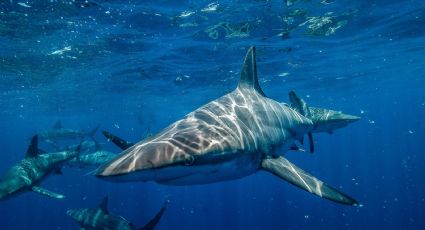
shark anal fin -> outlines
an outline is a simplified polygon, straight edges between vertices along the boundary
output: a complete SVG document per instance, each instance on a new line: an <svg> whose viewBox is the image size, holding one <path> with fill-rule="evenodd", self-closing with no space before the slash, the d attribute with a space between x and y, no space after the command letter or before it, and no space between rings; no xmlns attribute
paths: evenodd
<svg viewBox="0 0 425 230"><path fill-rule="evenodd" d="M330 200L336 202L349 205L356 205L359 203L357 201L350 197L329 186L306 172L290 162L286 158L282 157L276 158L267 158L263 160L261 165L263 169L267 171L272 173L277 176L302 189L319 196Z"/></svg>
<svg viewBox="0 0 425 230"><path fill-rule="evenodd" d="M38 193L42 195L57 199L64 199L65 197L64 195L56 193L50 191L45 189L38 186L33 186L32 189L33 191Z"/></svg>

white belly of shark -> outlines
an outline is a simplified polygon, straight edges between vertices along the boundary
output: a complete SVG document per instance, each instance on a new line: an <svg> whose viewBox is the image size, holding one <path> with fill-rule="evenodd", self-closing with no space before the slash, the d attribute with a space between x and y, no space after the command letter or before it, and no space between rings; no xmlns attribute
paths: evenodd
<svg viewBox="0 0 425 230"><path fill-rule="evenodd" d="M312 133L324 130L333 131L331 127L343 127L359 118L352 116L347 116L340 112L318 108L309 108L294 92L290 92L291 106L267 98L258 83L255 55L255 47L248 50L243 66L239 85L234 91L215 100L190 113L182 119L172 124L161 132L130 147L111 161L100 167L96 173L99 178L118 181L153 181L163 184L177 185L200 184L210 183L240 178L251 174L259 170L265 170L305 190L324 198L345 204L358 204L355 200L320 181L288 161L282 155L293 145L295 140L302 140L304 135L308 134L312 152ZM331 126L340 122L339 126Z"/></svg>

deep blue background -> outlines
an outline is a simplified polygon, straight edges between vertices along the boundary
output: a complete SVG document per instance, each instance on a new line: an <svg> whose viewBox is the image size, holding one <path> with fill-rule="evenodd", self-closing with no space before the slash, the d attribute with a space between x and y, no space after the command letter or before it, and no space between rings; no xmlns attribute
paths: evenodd
<svg viewBox="0 0 425 230"><path fill-rule="evenodd" d="M60 118L65 127L89 130L98 124L105 129L134 141L140 140L148 132L155 132L200 106L234 89L245 52L250 45L257 45L260 83L267 96L279 101L287 101L288 90L296 90L310 105L335 109L361 116L362 120L332 134L315 134L316 154L289 152L287 157L302 168L330 184L340 188L361 202L364 207L346 207L311 195L267 173L261 172L239 180L207 185L174 187L148 183L117 184L98 180L84 170L65 168L63 176L51 176L42 184L46 188L66 194L67 199L60 201L49 199L33 193L26 193L0 203L0 229L79 229L65 213L68 208L95 207L106 194L110 197L110 211L122 215L139 227L153 216L165 199L172 201L157 229L421 229L425 229L425 158L424 154L425 78L425 3L419 0L405 1L336 1L326 4L316 1L299 1L288 7L281 1L218 1L217 11L202 11L211 1L100 1L86 8L73 1L56 1L45 3L38 1L24 1L30 8L9 0L0 2L0 173L4 172L23 157L31 135L50 128ZM346 24L328 36L310 33L304 22L314 16L322 16L329 12L333 22L346 20ZM282 20L297 9L309 12L302 16L295 16L288 39L277 35L289 27ZM248 24L248 33L235 37L223 27L223 22L237 28ZM98 135L105 148L111 151L120 151ZM217 37L209 37L207 31L217 25ZM184 11L195 12L190 16L180 17ZM66 47L71 49L60 54L53 53Z"/></svg>

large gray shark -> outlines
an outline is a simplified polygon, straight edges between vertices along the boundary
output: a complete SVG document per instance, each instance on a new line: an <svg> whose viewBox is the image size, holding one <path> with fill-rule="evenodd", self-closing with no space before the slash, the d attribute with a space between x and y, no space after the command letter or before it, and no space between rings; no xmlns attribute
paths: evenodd
<svg viewBox="0 0 425 230"><path fill-rule="evenodd" d="M75 157L78 155L78 151L69 151L50 153L40 153L38 149L38 137L36 134L32 139L26 154L25 158L9 170L6 174L0 181L0 199L5 199L15 194L27 191L33 191L49 197L60 199L64 198L64 196L44 189L38 186L47 176L53 173L61 173L60 168L62 164L70 159Z"/></svg>
<svg viewBox="0 0 425 230"><path fill-rule="evenodd" d="M102 201L98 208L92 208L76 209L68 210L67 213L70 216L84 229L97 230L136 230L136 227L131 223L122 217L120 216L109 213L107 206L108 206L108 199L106 196ZM139 229L144 230L149 230L153 229L157 225L165 211L167 202L166 202L159 211L149 222Z"/></svg>
<svg viewBox="0 0 425 230"><path fill-rule="evenodd" d="M292 106L275 101L265 96L258 82L257 73L255 47L248 50L243 66L239 83L235 90L195 110L157 134L139 142L121 153L118 157L99 168L96 175L100 178L118 181L155 181L162 184L178 185L201 184L235 179L247 176L261 170L269 172L307 191L327 199L344 204L354 205L358 203L352 198L340 192L297 167L286 159L282 155L292 148L296 140L302 141L304 134L337 128L344 126L329 126L326 119L316 119L309 114L302 115L296 108L299 104ZM334 118L331 123L347 124L358 118L346 121L346 117L353 117L340 114L342 119ZM318 118L320 114L331 113L331 110L315 108L312 114Z"/></svg>

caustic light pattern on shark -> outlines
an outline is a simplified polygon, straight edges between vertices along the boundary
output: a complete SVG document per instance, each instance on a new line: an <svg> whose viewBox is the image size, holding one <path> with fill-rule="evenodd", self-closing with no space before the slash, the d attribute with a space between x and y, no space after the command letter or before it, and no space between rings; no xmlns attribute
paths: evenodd
<svg viewBox="0 0 425 230"><path fill-rule="evenodd" d="M281 156L293 147L296 140L301 141L307 133L312 143L312 132L330 132L360 118L330 110L318 108L309 108L302 99L291 93L290 98L293 105L278 102L266 97L258 83L255 53L255 48L251 47L248 51L244 62L238 87L232 92L207 104L192 112L155 135L139 142L127 149L113 160L100 167L97 173L97 177L119 181L154 181L164 184L181 185L209 183L240 178L262 170L267 171L305 190L324 198L345 204L358 204L355 200L320 181L297 167Z"/></svg>

